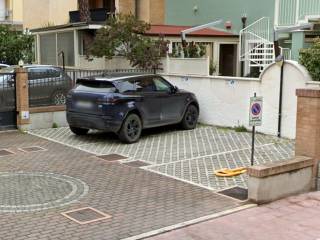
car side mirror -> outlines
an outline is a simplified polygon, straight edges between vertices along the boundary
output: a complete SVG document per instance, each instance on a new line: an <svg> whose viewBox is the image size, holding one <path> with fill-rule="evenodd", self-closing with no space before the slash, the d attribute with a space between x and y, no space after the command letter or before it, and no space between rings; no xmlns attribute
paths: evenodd
<svg viewBox="0 0 320 240"><path fill-rule="evenodd" d="M177 86L173 86L171 89L171 93L173 94L177 93L179 89L178 88Z"/></svg>

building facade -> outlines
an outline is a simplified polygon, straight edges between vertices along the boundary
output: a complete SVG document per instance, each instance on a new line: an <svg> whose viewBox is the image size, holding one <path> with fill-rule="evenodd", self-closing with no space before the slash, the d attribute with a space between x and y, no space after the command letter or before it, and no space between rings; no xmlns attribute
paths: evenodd
<svg viewBox="0 0 320 240"><path fill-rule="evenodd" d="M0 0L0 24L3 24L11 26L15 29L20 30L22 30L23 20L23 5L22 0Z"/></svg>
<svg viewBox="0 0 320 240"><path fill-rule="evenodd" d="M66 24L70 23L70 18L77 16L78 4L77 0L34 0L23 0L23 11L24 28L32 29L36 28L40 28L48 26L54 26ZM150 0L89 0L90 9L92 15L96 16L98 15L119 13L128 14L130 13L135 15L140 19L148 22L152 24L163 24L164 22L165 0L156 0L158 1ZM22 0L6 0L9 1L22 1Z"/></svg>
<svg viewBox="0 0 320 240"><path fill-rule="evenodd" d="M288 59L299 60L299 49L310 46L314 38L320 36L318 25L320 18L320 0L243 0L239 1L229 0L166 0L166 15L165 13L166 24L179 24L196 25L203 24L214 21L218 19L223 19L222 23L217 27L223 29L227 27L235 34L239 34L239 59L244 65L244 75L248 75L252 72L260 72L275 59L274 44L274 29L279 29L311 22L316 24L313 30L304 30L281 34L280 37L280 44L283 55Z"/></svg>

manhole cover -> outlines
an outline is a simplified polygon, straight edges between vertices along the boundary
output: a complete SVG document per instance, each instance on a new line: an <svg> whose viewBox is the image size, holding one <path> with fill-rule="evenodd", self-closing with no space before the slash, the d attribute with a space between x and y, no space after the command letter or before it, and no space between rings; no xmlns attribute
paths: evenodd
<svg viewBox="0 0 320 240"><path fill-rule="evenodd" d="M31 173L20 172L16 173L0 173L0 212L23 212L36 211L59 207L72 203L85 195L88 191L88 186L80 180L68 176L50 173Z"/></svg>
<svg viewBox="0 0 320 240"><path fill-rule="evenodd" d="M86 224L103 220L111 218L112 216L99 211L93 208L87 207L88 208L83 208L70 211L62 213L62 215L70 219L71 220L76 222L80 224Z"/></svg>
<svg viewBox="0 0 320 240"><path fill-rule="evenodd" d="M223 195L225 195L242 201L247 200L248 196L248 190L244 188L238 187L235 187L228 189L218 192L219 193Z"/></svg>
<svg viewBox="0 0 320 240"><path fill-rule="evenodd" d="M15 154L14 153L7 150L2 149L1 151L0 149L0 157L11 155Z"/></svg>
<svg viewBox="0 0 320 240"><path fill-rule="evenodd" d="M108 155L103 155L97 156L98 158L108 161L116 161L120 160L127 159L127 157L121 155L115 154L110 154Z"/></svg>
<svg viewBox="0 0 320 240"><path fill-rule="evenodd" d="M151 165L142 161L134 161L126 163L123 164L131 167L135 167L139 168L140 167L148 166Z"/></svg>
<svg viewBox="0 0 320 240"><path fill-rule="evenodd" d="M47 150L41 147L35 146L31 146L33 147L28 147L20 148L22 151L27 152L35 152L43 151Z"/></svg>

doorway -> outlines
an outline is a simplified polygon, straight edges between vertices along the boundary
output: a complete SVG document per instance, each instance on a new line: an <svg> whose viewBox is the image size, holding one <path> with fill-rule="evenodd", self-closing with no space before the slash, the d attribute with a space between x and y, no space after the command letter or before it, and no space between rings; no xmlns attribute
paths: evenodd
<svg viewBox="0 0 320 240"><path fill-rule="evenodd" d="M219 66L219 75L224 76L237 76L237 44L220 44Z"/></svg>

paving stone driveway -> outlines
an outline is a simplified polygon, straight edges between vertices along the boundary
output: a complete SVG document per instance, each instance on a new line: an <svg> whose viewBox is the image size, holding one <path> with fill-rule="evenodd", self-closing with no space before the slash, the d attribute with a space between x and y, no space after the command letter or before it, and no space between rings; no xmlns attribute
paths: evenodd
<svg viewBox="0 0 320 240"><path fill-rule="evenodd" d="M32 131L32 134L98 155L114 153L124 155L128 157L127 161L141 161L150 164L143 169L153 172L184 181L205 188L216 191L236 186L247 187L247 177L245 174L234 178L219 178L213 175L215 170L223 168L233 168L246 166L250 166L251 142L251 133L238 133L231 130L218 128L209 126L204 126L191 131L178 131L171 127L148 131L143 137L139 143L128 145L120 143L115 136L108 134L94 132L86 136L76 136L67 128L49 129ZM291 158L294 154L294 142L289 140L258 134L256 140L256 163L262 163L281 160Z"/></svg>
<svg viewBox="0 0 320 240"><path fill-rule="evenodd" d="M7 186L0 188L0 239L7 240L36 240L41 239L68 240L85 239L110 240L123 239L212 214L237 207L242 204L234 200L217 194L205 189L151 172L117 163L111 163L88 153L31 135L14 132L10 133L0 133L0 150L6 149L14 154L0 156L0 181ZM111 218L85 225L81 225L65 217L61 213L87 207L93 208L112 216ZM87 141L103 149L102 135L97 136L93 135L86 138L75 138L69 135L69 140L81 145L81 141ZM45 149L38 152L24 152L20 148L37 146ZM62 136L66 129L51 130L58 139L69 141ZM137 153L134 145L121 146L126 149ZM117 147L118 143L109 151L114 151ZM138 145L142 146L143 141Z"/></svg>

